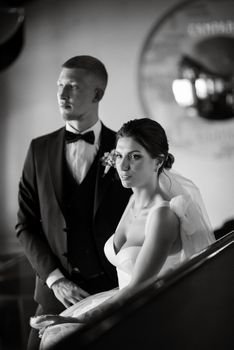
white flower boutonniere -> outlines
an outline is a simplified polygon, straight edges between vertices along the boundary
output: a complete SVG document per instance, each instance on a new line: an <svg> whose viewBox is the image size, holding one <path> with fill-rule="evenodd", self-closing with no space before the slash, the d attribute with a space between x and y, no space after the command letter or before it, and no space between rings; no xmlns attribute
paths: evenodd
<svg viewBox="0 0 234 350"><path fill-rule="evenodd" d="M116 153L115 149L114 149L109 152L105 152L102 158L101 159L102 165L105 166L104 172L103 175L104 177L107 174L111 167L113 167L115 168Z"/></svg>

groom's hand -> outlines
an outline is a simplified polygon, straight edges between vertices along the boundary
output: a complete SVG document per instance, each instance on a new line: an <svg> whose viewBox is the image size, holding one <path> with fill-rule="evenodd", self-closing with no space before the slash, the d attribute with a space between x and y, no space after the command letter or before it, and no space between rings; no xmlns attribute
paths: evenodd
<svg viewBox="0 0 234 350"><path fill-rule="evenodd" d="M62 278L53 283L51 287L57 299L67 308L76 303L90 295L87 292L71 281L65 278Z"/></svg>

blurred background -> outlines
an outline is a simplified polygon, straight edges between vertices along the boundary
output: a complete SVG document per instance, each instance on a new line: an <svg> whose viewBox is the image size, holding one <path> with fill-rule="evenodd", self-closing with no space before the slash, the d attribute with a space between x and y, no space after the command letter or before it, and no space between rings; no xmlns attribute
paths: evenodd
<svg viewBox="0 0 234 350"><path fill-rule="evenodd" d="M150 117L160 122L168 132L170 148L175 157L174 168L192 179L201 190L217 238L234 228L234 97L234 11L233 0L187 1L177 2L173 0L68 0L35 0L21 1L0 1L0 107L0 204L0 312L5 317L0 329L0 349L15 349L15 341L7 337L5 330L13 324L17 329L18 349L24 348L28 330L27 321L35 306L32 300L33 276L31 268L23 257L21 249L15 237L14 227L16 221L18 184L27 150L31 139L54 130L63 125L56 103L56 84L62 62L73 56L83 54L93 55L103 61L109 73L109 83L100 108L100 117L107 126L116 130L126 121L133 118ZM9 316L9 308L17 311Z"/></svg>

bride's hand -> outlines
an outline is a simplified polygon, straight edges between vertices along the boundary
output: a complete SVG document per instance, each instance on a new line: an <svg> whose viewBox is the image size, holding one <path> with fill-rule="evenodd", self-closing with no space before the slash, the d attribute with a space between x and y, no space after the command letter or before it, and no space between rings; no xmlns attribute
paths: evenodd
<svg viewBox="0 0 234 350"><path fill-rule="evenodd" d="M47 314L49 315L43 315L32 317L31 316L30 323L31 327L35 328L36 329L41 329L51 325L59 324L64 323L78 323L78 321L76 318L70 317L65 317L58 315L53 315Z"/></svg>
<svg viewBox="0 0 234 350"><path fill-rule="evenodd" d="M73 317L65 317L58 315L40 315L42 316L38 316L35 322L35 328L39 329L39 337L41 338L46 329L52 326L60 324L69 323L75 323L81 327L78 328L84 328L82 327L86 324L78 322L78 319L77 319Z"/></svg>
<svg viewBox="0 0 234 350"><path fill-rule="evenodd" d="M78 322L78 319L73 317L66 317L58 315L40 315L42 316L31 317L30 322L31 327L32 327L39 330L39 336L41 336L44 332L47 327L59 324L68 323L78 323L84 326L84 322L83 324L80 323L82 321L79 320Z"/></svg>

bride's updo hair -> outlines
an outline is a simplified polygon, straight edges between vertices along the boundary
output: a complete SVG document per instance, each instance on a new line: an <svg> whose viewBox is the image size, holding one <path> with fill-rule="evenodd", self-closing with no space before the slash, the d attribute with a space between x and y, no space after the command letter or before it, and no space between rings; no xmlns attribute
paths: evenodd
<svg viewBox="0 0 234 350"><path fill-rule="evenodd" d="M142 118L138 119L131 120L123 124L123 125L117 133L116 137L117 141L122 137L131 137L145 149L153 159L158 158L162 158L162 164L159 170L160 174L163 168L170 169L174 161L174 156L168 152L169 149L167 137L165 131L161 125L154 120L147 118Z"/></svg>

